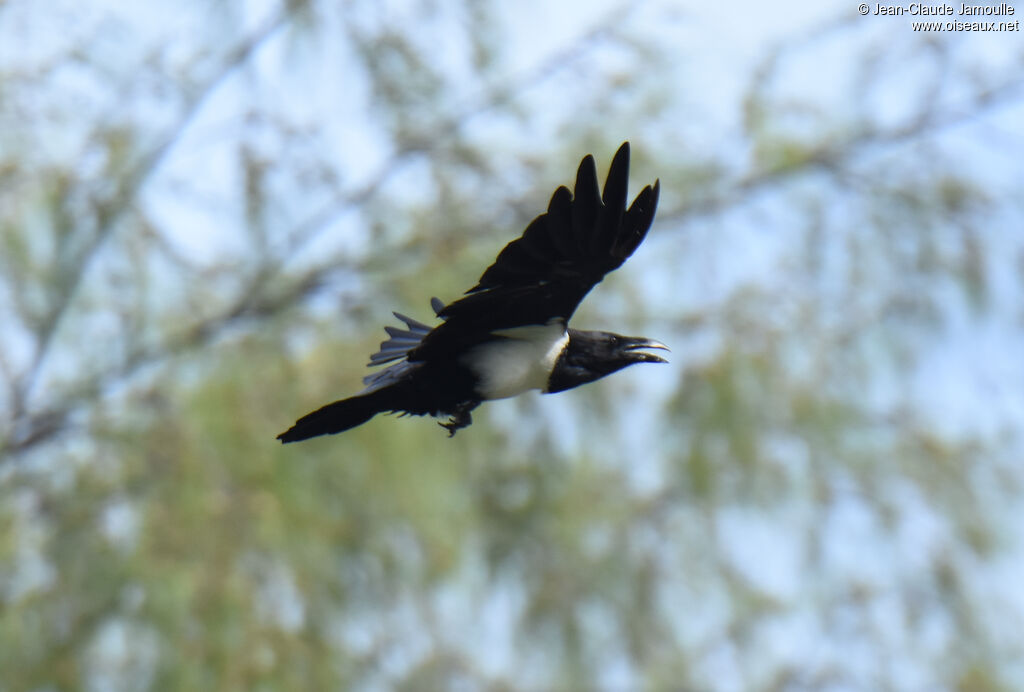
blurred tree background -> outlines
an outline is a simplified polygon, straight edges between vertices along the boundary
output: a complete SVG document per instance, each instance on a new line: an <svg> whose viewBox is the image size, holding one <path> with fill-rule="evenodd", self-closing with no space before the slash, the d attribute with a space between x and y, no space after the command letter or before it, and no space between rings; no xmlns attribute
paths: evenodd
<svg viewBox="0 0 1024 692"><path fill-rule="evenodd" d="M0 690L500 689L517 690L1003 690L1024 688L1024 358L1024 46L1018 33L915 33L908 17L859 17L844 3L708 8L662 0L621 3L321 0L128 3L8 0L0 15ZM593 151L602 174L621 140L633 141L632 191L660 176L663 204L647 244L588 299L577 323L654 336L673 346L671 366L636 368L577 392L491 403L452 441L428 419L379 419L344 435L282 448L273 438L303 412L355 391L392 308L426 319L428 297L457 298Z"/></svg>

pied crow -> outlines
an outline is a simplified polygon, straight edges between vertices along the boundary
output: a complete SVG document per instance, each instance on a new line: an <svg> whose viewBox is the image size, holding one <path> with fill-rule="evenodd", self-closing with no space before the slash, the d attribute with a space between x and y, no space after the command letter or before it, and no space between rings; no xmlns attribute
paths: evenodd
<svg viewBox="0 0 1024 692"><path fill-rule="evenodd" d="M551 394L589 383L637 362L665 363L664 359L643 349L666 349L665 345L651 339L567 328L568 321L586 294L609 272L619 267L643 241L653 221L659 194L659 180L644 188L626 209L630 150L626 141L613 158L602 193L593 156L587 155L580 163L573 192L561 185L553 194L546 212L532 221L519 239L510 242L465 296L445 306L438 298L431 299L431 308L442 322L434 328L398 313L393 313L407 328L385 327L389 337L371 357L369 366L392 365L363 379L366 388L356 396L331 403L299 419L289 430L277 436L284 444L344 431L364 423L380 412L450 417L441 424L451 435L472 423L471 411L483 401L514 396L532 388Z"/></svg>

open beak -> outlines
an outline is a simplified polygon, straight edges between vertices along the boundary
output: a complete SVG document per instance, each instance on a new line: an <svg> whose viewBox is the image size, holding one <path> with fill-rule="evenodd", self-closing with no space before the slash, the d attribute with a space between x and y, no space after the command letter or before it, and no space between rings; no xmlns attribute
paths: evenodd
<svg viewBox="0 0 1024 692"><path fill-rule="evenodd" d="M630 353L631 358L637 362L667 363L667 360L657 355L645 352L641 349L657 349L667 351L671 350L664 344L655 340L644 338L638 338L630 337L625 340L624 350Z"/></svg>

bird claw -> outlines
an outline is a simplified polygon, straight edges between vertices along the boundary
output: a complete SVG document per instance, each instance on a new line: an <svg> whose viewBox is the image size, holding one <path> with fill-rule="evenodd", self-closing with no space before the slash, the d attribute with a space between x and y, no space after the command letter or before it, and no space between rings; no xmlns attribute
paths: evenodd
<svg viewBox="0 0 1024 692"><path fill-rule="evenodd" d="M457 430L469 426L472 422L472 418L469 410L460 408L452 416L447 423L438 422L438 425L448 431L448 437L450 438L454 436Z"/></svg>

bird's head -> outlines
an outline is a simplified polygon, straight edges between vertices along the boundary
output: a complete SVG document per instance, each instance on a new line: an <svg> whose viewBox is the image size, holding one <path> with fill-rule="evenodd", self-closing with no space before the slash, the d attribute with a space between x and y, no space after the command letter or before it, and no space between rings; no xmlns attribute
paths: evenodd
<svg viewBox="0 0 1024 692"><path fill-rule="evenodd" d="M552 393L572 388L601 378L636 363L668 363L661 356L648 352L647 349L669 350L667 346L658 341L643 337L632 337L598 331L583 331L570 329L568 344L558 361L549 381L548 392Z"/></svg>

